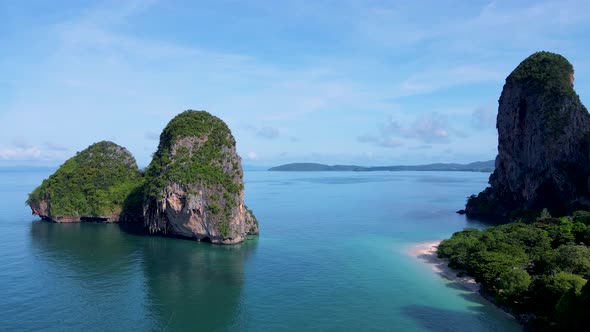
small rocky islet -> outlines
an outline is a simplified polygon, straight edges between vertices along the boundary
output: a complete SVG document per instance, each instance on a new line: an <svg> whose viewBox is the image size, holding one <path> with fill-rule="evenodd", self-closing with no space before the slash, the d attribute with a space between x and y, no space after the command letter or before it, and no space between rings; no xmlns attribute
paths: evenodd
<svg viewBox="0 0 590 332"><path fill-rule="evenodd" d="M131 222L142 223L149 234L169 235L222 244L232 244L242 242L248 235L259 234L258 221L244 203L244 189L241 159L237 153L234 138L226 124L220 119L204 111L186 110L170 121L161 134L158 148L151 162L144 172L140 171L134 158L128 150L114 143L106 141L95 143L66 161L60 168L31 193L26 201L33 213L44 220L61 223L90 221L111 222Z"/></svg>
<svg viewBox="0 0 590 332"><path fill-rule="evenodd" d="M228 244L241 242L247 234L258 234L258 224L252 212L244 204L243 172L240 158L236 151L235 140L226 124L220 119L205 112L186 111L175 117L162 132L159 145L152 161L146 170L145 195L143 206L145 224L151 233L171 234L188 237L195 237L199 240Z"/></svg>

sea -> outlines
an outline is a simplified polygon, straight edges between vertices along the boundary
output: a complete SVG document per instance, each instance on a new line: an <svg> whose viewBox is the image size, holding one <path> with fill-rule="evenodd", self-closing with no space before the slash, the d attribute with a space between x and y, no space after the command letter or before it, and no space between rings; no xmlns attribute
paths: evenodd
<svg viewBox="0 0 590 332"><path fill-rule="evenodd" d="M24 203L28 193L52 173L52 169L0 169L0 331L518 331L522 329L514 319L480 297L441 277L422 261L408 254L408 250L418 243L443 239L466 227L485 228L487 224L454 213L464 205L467 196L485 189L489 174L472 172L283 172L245 171L246 202L260 221L260 234L238 245L222 246L182 239L144 236L126 225L92 223L56 224L39 220Z"/></svg>

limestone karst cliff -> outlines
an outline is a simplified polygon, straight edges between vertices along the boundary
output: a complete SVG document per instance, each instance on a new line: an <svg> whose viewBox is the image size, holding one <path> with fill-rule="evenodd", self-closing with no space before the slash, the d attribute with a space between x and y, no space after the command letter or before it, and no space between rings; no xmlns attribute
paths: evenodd
<svg viewBox="0 0 590 332"><path fill-rule="evenodd" d="M187 110L170 121L160 136L160 143L152 161L146 171L146 181L144 205L145 224L151 233L158 233L185 237L208 242L228 244L242 242L246 234L258 234L258 221L244 203L243 173L240 158L236 151L235 141L227 125L220 119L204 111Z"/></svg>
<svg viewBox="0 0 590 332"><path fill-rule="evenodd" d="M537 52L526 59L508 76L500 97L497 119L498 139L498 151L495 170L489 180L490 186L478 195L469 198L465 210L467 214L509 216L516 211L547 208L561 212L567 212L573 209L589 205L588 196L589 154L588 133L590 129L590 115L579 99L573 87L574 79L573 66L561 55L545 52Z"/></svg>
<svg viewBox="0 0 590 332"><path fill-rule="evenodd" d="M141 221L150 233L185 237L208 242L227 244L239 243L249 234L259 234L258 221L244 203L244 189L241 159L236 151L235 141L227 125L220 119L204 111L187 110L171 120L161 134L158 149L144 174L138 168L134 157L124 148L107 141L96 143L66 161L61 167L30 194L26 202L34 214L46 220L57 222L99 221L104 222L131 221Z"/></svg>
<svg viewBox="0 0 590 332"><path fill-rule="evenodd" d="M110 222L115 222L123 220L136 220L141 218L141 201L140 188L143 180L135 160L128 150L112 142L104 141L94 144L67 160L61 167L30 194L26 203L31 207L32 213L46 220L57 222L78 222L86 220Z"/></svg>

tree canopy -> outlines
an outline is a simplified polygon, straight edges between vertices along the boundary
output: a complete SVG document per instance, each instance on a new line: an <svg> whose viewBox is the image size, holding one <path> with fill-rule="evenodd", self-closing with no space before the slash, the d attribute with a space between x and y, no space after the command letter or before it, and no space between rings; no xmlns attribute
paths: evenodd
<svg viewBox="0 0 590 332"><path fill-rule="evenodd" d="M26 204L38 203L45 200L50 202L49 212L51 217L98 217L121 213L125 205L130 203L129 196L142 185L143 178L132 155L124 148L112 142L106 141L101 141L90 146L69 159L53 174L29 194ZM134 208L140 208L140 203Z"/></svg>
<svg viewBox="0 0 590 332"><path fill-rule="evenodd" d="M532 313L534 318L530 323L533 328L545 329L551 326L574 329L579 327L583 316L579 311L584 304L588 308L590 291L585 283L590 276L590 250L586 244L590 243L590 229L587 212L576 212L573 217L554 218L545 213L531 223L519 222L492 227L483 230L466 229L441 242L437 252L439 257L448 259L450 267L463 271L481 283L484 292L495 296L497 302L517 314Z"/></svg>

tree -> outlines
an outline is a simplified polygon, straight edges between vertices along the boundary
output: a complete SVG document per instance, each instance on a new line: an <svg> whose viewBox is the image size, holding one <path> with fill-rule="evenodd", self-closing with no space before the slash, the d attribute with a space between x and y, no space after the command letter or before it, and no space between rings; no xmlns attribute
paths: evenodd
<svg viewBox="0 0 590 332"><path fill-rule="evenodd" d="M555 251L555 255L553 258L553 264L562 271L581 275L587 278L590 278L590 249L583 245L573 245L562 245Z"/></svg>

